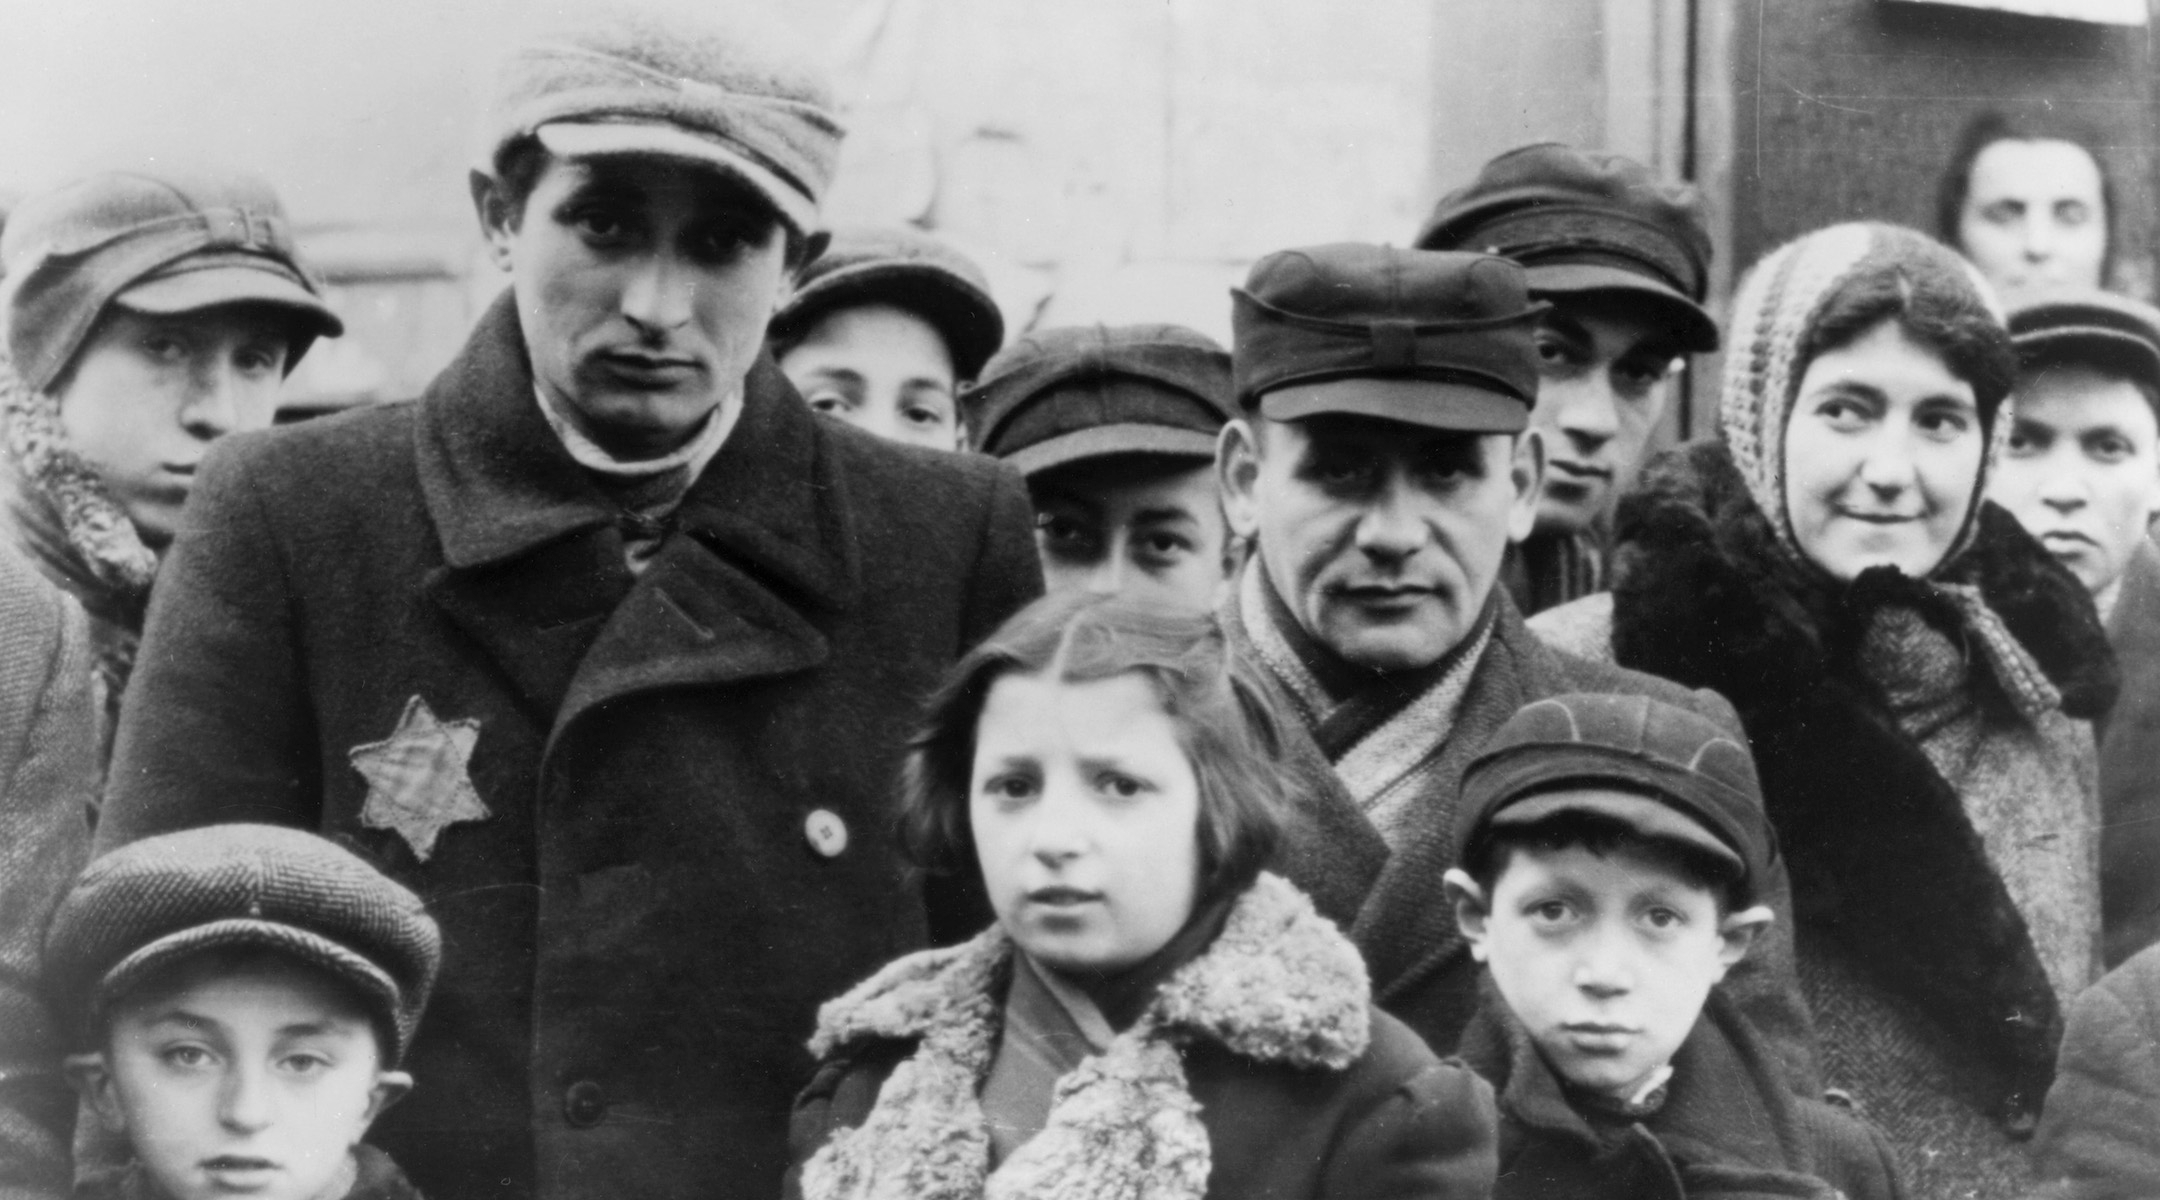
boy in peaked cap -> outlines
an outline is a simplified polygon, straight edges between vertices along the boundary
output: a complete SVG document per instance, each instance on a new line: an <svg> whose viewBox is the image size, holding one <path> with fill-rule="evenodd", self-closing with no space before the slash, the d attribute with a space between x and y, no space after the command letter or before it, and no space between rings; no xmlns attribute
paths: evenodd
<svg viewBox="0 0 2160 1200"><path fill-rule="evenodd" d="M1758 893L1778 855L1749 752L1731 731L1686 710L1640 695L1564 694L1528 703L1504 724L1466 771L1454 834L1461 858L1445 882L1473 956L1487 968L1480 1010L1463 1039L1461 1053L1501 1094L1501 1167L1496 1195L1506 1200L1604 1195L1657 1198L1828 1195L1824 1181L1855 1200L1900 1194L1894 1167L1881 1135L1822 1102L1795 1096L1768 1048L1721 988L1774 918Z"/></svg>
<svg viewBox="0 0 2160 1200"><path fill-rule="evenodd" d="M81 1052L68 1058L68 1075L108 1131L126 1137L134 1159L124 1170L87 1180L75 1194L93 1200L207 1200L243 1193L268 1200L414 1200L419 1196L388 1156L360 1141L375 1118L412 1088L412 1077L398 1068L428 999L440 957L440 935L418 898L344 849L305 831L262 825L225 825L144 839L92 863L63 901L48 934L47 964L54 990L80 1019Z"/></svg>
<svg viewBox="0 0 2160 1200"><path fill-rule="evenodd" d="M1524 265L1532 296L1547 303L1536 332L1539 379L1531 423L1545 438L1546 466L1534 532L1510 555L1505 584L1527 616L1606 587L1601 530L1612 501L1631 481L1667 399L1664 379L1677 357L1717 349L1719 330L1703 307L1712 248L1701 199L1691 187L1659 181L1645 166L1620 156L1589 154L1548 142L1517 148L1491 160L1472 183L1440 199L1416 243L1432 250L1473 250L1505 256Z"/></svg>

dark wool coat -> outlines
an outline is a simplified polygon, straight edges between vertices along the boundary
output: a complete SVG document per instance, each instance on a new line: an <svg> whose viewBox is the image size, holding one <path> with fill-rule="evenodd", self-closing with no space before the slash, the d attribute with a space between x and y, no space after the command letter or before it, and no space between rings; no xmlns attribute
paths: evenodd
<svg viewBox="0 0 2160 1200"><path fill-rule="evenodd" d="M2149 540L2140 542L2124 572L2117 600L2106 627L2121 673L2122 687L2115 705L2100 727L2100 785L2104 825L2101 840L2102 899L2106 962L2112 966L2160 940L2160 549Z"/></svg>
<svg viewBox="0 0 2160 1200"><path fill-rule="evenodd" d="M1663 679L1558 652L1533 636L1506 595L1496 593L1493 632L1463 696L1455 725L1438 751L1418 799L1419 817L1403 845L1393 852L1354 799L1308 731L1298 724L1289 734L1286 756L1299 805L1290 818L1276 868L1313 897L1320 911L1349 931L1371 971L1375 1000L1444 1054L1451 1051L1477 1008L1477 971L1441 883L1445 871L1458 864L1452 824L1464 770L1506 720L1531 700L1572 692L1646 694L1739 729L1732 707L1712 692L1689 690ZM1779 920L1759 950L1733 977L1732 985L1752 1021L1770 1039L1798 1089L1816 1091L1811 1031L1796 979L1789 921ZM1759 892L1781 917L1791 911L1783 867ZM1233 605L1225 625L1240 653L1258 656Z"/></svg>
<svg viewBox="0 0 2160 1200"><path fill-rule="evenodd" d="M1903 1193L1888 1145L1879 1132L1824 1102L1792 1095L1764 1045L1719 988L1713 990L1702 1015L1671 1061L1674 1070L1661 1108L1622 1131L1611 1117L1605 1136L1571 1104L1566 1090L1488 980L1481 1009L1463 1041L1462 1054L1500 1093L1500 1164L1495 1200L1579 1200L1624 1196L1637 1200L1694 1200L1787 1197L1829 1200L1834 1192L1854 1200L1897 1200Z"/></svg>
<svg viewBox="0 0 2160 1200"><path fill-rule="evenodd" d="M356 849L423 896L445 933L444 970L408 1063L419 1085L373 1132L425 1193L441 1197L778 1195L789 1105L813 1066L803 1048L817 1003L925 939L925 915L898 864L889 810L898 755L921 700L957 656L1041 590L1027 500L1018 477L992 460L903 448L813 416L766 357L751 370L741 420L673 517L673 529L640 577L628 573L617 515L570 457L539 412L514 306L505 295L422 400L229 439L212 452L162 574L122 719L100 847L206 822L254 820L312 827Z"/></svg>
<svg viewBox="0 0 2160 1200"><path fill-rule="evenodd" d="M2160 1195L2160 946L2140 952L2084 993L2071 1007L2058 1068L2034 1144L2047 1195L2084 1200L2145 1200Z"/></svg>
<svg viewBox="0 0 2160 1200"><path fill-rule="evenodd" d="M2046 1089L2061 1028L2059 1006L2028 930L1955 791L1901 727L1878 687L1862 673L1854 648L1874 601L1786 559L1722 445L1700 442L1655 462L1618 513L1611 647L1620 663L1721 692L1736 705L1753 745L1769 811L1791 870L1801 947L1827 946L1947 1033L1976 1074L1964 1083L1981 1110L2027 1121ZM2106 710L2115 691L2112 657L2085 590L2002 510L1988 503L1981 512L1977 542L1953 566L1947 582L1973 584L2062 694L2063 712L2088 719ZM1990 689L1981 703L2008 704Z"/></svg>
<svg viewBox="0 0 2160 1200"><path fill-rule="evenodd" d="M59 1072L65 1034L35 988L45 931L55 906L89 857L89 817L96 790L98 718L92 691L93 656L83 612L10 549L0 545L0 1200L29 1200L66 1195L70 1177L70 1139L76 1099Z"/></svg>

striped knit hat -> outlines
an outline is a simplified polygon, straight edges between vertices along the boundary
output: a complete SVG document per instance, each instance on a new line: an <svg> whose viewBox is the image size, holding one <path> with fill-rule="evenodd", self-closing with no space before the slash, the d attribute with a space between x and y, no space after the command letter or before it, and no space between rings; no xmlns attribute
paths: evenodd
<svg viewBox="0 0 2160 1200"><path fill-rule="evenodd" d="M1855 284L1890 275L1923 276L1939 289L1943 280L1956 281L1951 304L1988 313L2000 327L2004 314L1990 287L1970 264L1943 245L1911 229L1880 223L1845 223L1814 231L1769 253L1746 275L1735 297L1728 327L1720 417L1722 435L1758 507L1770 520L1784 552L1803 563L1785 497L1784 439L1790 411L1809 361L1804 358L1830 302ZM1964 524L1937 571L1957 558L1976 537L1980 498L2011 422L1994 419L2004 397L1997 389L1982 386L1978 398L1988 442Z"/></svg>

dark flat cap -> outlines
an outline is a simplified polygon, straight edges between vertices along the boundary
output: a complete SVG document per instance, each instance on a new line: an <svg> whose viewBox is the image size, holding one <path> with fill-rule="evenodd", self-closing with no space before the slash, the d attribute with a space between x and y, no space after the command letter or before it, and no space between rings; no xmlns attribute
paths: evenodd
<svg viewBox="0 0 2160 1200"><path fill-rule="evenodd" d="M958 379L973 380L1004 341L1004 322L982 270L973 260L934 236L907 228L835 230L825 251L802 268L797 277L795 292L773 317L769 335L782 345L802 338L823 316L839 309L866 304L888 304L919 315L936 329L947 345Z"/></svg>
<svg viewBox="0 0 2160 1200"><path fill-rule="evenodd" d="M408 1048L434 981L441 953L439 931L417 896L348 851L312 833L276 826L231 823L160 835L123 846L93 861L63 900L48 931L45 962L55 996L94 1033L110 1003L163 967L214 948L256 946L291 955L351 984L394 1039L382 1049L384 1062L395 1064Z"/></svg>
<svg viewBox="0 0 2160 1200"><path fill-rule="evenodd" d="M1343 243L1275 252L1254 265L1244 288L1232 289L1236 399L1272 420L1295 420L1330 412L1371 416L1447 429L1481 432L1516 432L1526 427L1538 384L1534 326L1542 307L1531 302L1521 267L1503 257ZM1371 381L1361 389L1329 386L1344 380Z"/></svg>
<svg viewBox="0 0 2160 1200"><path fill-rule="evenodd" d="M1669 313L1690 351L1714 351L1720 342L1717 325L1703 307L1712 250L1702 199L1692 186L1658 180L1645 166L1623 156L1587 154L1557 143L1539 143L1509 151L1488 162L1473 183L1442 198L1418 235L1417 246L1438 250L1474 250L1509 256L1529 269L1532 293L1553 296L1585 292L1632 292Z"/></svg>
<svg viewBox="0 0 2160 1200"><path fill-rule="evenodd" d="M1230 356L1210 338L1182 326L1153 324L1125 326L1077 326L1031 332L997 355L961 401L975 449L1009 461L1028 475L1082 459L1138 454L1200 459L1213 458L1218 431L1232 417Z"/></svg>
<svg viewBox="0 0 2160 1200"><path fill-rule="evenodd" d="M2007 322L2022 367L2029 368L2058 363L2085 363L2111 370L2160 389L2160 309L2125 296L2093 289L2054 293L2012 310Z"/></svg>

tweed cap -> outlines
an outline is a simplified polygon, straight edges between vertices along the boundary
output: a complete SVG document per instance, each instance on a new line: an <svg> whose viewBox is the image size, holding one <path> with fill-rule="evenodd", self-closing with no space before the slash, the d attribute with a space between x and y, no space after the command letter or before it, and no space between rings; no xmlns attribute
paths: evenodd
<svg viewBox="0 0 2160 1200"><path fill-rule="evenodd" d="M1521 267L1502 257L1340 243L1276 252L1255 264L1244 288L1233 289L1234 379L1238 402L1273 420L1297 420L1327 412L1353 413L1451 430L1516 433L1526 427L1538 384L1534 326L1544 306L1532 304ZM1325 386L1351 378L1366 383L1355 390Z"/></svg>
<svg viewBox="0 0 2160 1200"><path fill-rule="evenodd" d="M25 200L10 216L0 243L9 352L24 381L35 391L46 391L76 357L109 303L150 314L171 314L236 303L271 304L294 315L295 341L286 366L294 366L317 335L340 335L343 324L322 300L320 285L299 257L283 207L269 185L249 175L208 169L161 167L97 173Z"/></svg>
<svg viewBox="0 0 2160 1200"><path fill-rule="evenodd" d="M1555 142L1519 147L1490 160L1471 184L1442 198L1420 232L1416 245L1431 250L1477 250L1506 256L1526 266L1533 295L1550 296L1589 292L1629 292L1668 312L1689 350L1705 353L1719 347L1718 327L1703 307L1713 249L1702 199L1694 187L1660 180L1641 164L1623 156L1585 153Z"/></svg>
<svg viewBox="0 0 2160 1200"><path fill-rule="evenodd" d="M511 51L499 70L489 123L491 156L516 137L536 136L551 153L567 158L632 154L689 159L721 169L756 189L798 233L815 232L818 206L832 180L843 135L830 88L811 53L791 33L737 0L580 0L557 22L537 28Z"/></svg>
<svg viewBox="0 0 2160 1200"><path fill-rule="evenodd" d="M973 260L937 238L910 228L835 229L825 250L799 270L791 298L774 314L769 336L782 345L801 339L822 316L841 308L882 302L918 314L940 333L952 357L958 379L974 379L1004 340L1004 322L982 270Z"/></svg>
<svg viewBox="0 0 2160 1200"><path fill-rule="evenodd" d="M2125 296L2094 289L2056 293L2027 303L2009 312L2008 327L2023 370L2061 363L2086 363L2160 388L2160 309Z"/></svg>
<svg viewBox="0 0 2160 1200"><path fill-rule="evenodd" d="M1456 820L1457 843L1465 860L1493 829L1532 824L1565 812L1589 812L1620 820L1645 836L1688 844L1734 867L1744 894L1765 877L1777 854L1775 834L1768 821L1753 758L1743 741L1703 716L1647 696L1575 693L1537 700L1515 712L1465 772Z"/></svg>
<svg viewBox="0 0 2160 1200"><path fill-rule="evenodd" d="M383 1052L385 1063L397 1063L408 1049L434 981L441 953L438 928L418 898L352 853L312 833L276 826L231 823L166 834L131 843L93 860L60 905L47 935L46 968L57 998L88 1021L85 1032L93 1038L111 1004L162 967L213 948L242 946L270 948L303 960L350 984L395 1039Z"/></svg>
<svg viewBox="0 0 2160 1200"><path fill-rule="evenodd" d="M1134 453L1211 460L1220 428L1232 417L1230 358L1222 348L1206 336L1178 325L1093 326L1036 331L996 355L961 400L975 449L1006 460L1027 475L1082 459Z"/></svg>

